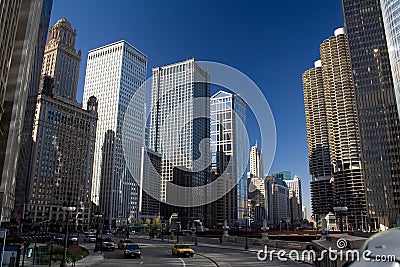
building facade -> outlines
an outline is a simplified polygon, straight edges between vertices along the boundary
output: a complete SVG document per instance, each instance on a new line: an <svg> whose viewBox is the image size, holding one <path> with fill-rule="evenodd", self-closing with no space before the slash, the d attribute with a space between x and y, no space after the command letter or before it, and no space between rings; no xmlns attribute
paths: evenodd
<svg viewBox="0 0 400 267"><path fill-rule="evenodd" d="M299 223L302 219L303 218L302 213L302 197L301 180L298 176L294 175L293 179L285 179L284 181L287 185L289 189L289 207L291 223Z"/></svg>
<svg viewBox="0 0 400 267"><path fill-rule="evenodd" d="M260 177L258 178L264 177L263 170L263 166L261 150L258 147L257 142L256 145L251 147L250 156L250 176L253 177Z"/></svg>
<svg viewBox="0 0 400 267"><path fill-rule="evenodd" d="M291 172L286 170L287 171L283 171L271 174L271 176L278 178L285 181L288 180L292 180L292 176Z"/></svg>
<svg viewBox="0 0 400 267"><path fill-rule="evenodd" d="M87 101L92 95L98 99L98 118L94 162L92 192L92 201L100 206L100 210L103 214L104 222L108 227L122 226L127 222L136 220L138 215L138 184L134 181L139 181L141 149L144 145L144 98L138 97L134 98L135 103L129 103L146 78L147 58L143 53L127 42L122 40L90 51L88 55L83 100ZM124 136L123 129L126 129L134 149L132 152L135 158L132 168L127 165L124 155L123 140ZM129 105L136 107L137 112L135 118L123 121Z"/></svg>
<svg viewBox="0 0 400 267"><path fill-rule="evenodd" d="M10 221L15 200L16 177L17 162L20 146L20 136L23 126L23 119L32 68L30 67L34 60L35 50L43 1L41 0L13 0L0 2L1 21L0 48L0 142L0 173L1 177L0 190L0 204L1 208L0 217L0 222L5 221Z"/></svg>
<svg viewBox="0 0 400 267"><path fill-rule="evenodd" d="M21 135L21 142L17 164L16 181L15 202L14 209L17 216L24 216L24 213L28 204L28 178L30 177L31 157L33 142L32 135L34 118L35 114L37 95L38 95L42 69L42 65L45 47L47 40L47 36L53 0L43 0L40 20L39 25L38 34L32 66L30 81L26 103L25 113L23 123L23 127Z"/></svg>
<svg viewBox="0 0 400 267"><path fill-rule="evenodd" d="M229 226L233 226L237 224L244 224L243 218L247 210L247 180L246 173L240 170L245 170L247 161L244 150L245 138L244 128L240 125L244 125L246 120L246 105L242 99L237 95L222 91L219 91L211 97L211 139L212 163L215 167L214 172L217 177L225 172L231 178L217 180L217 190L223 192L229 192L211 205L215 205L215 220L213 220L215 225L223 225L226 219Z"/></svg>
<svg viewBox="0 0 400 267"><path fill-rule="evenodd" d="M90 220L92 172L97 118L97 99L93 97L89 98L86 104L86 109L82 109L82 105L69 96L76 96L77 88L76 81L70 84L65 82L70 78L77 79L79 72L80 53L75 50L75 42L76 32L67 19L60 19L49 29L50 34L44 50L42 73L37 92L32 134L32 151L30 159L29 174L26 184L28 200L27 205L28 217L35 222L51 222L57 225L62 225L65 218L65 213L62 209L66 202L76 207L76 211L71 215L74 219L76 229L89 226ZM58 77L63 77L64 82L55 83ZM35 96L33 88L31 96ZM70 94L64 94L66 90Z"/></svg>
<svg viewBox="0 0 400 267"><path fill-rule="evenodd" d="M17 31L19 17L22 0L14 0L10 1L2 1L0 4L0 10L1 14L5 14L0 17L0 25L2 25L2 31L0 37L0 91L0 122L3 112L4 114L4 107L3 107L7 84L8 77L10 68L12 54L13 54L15 38ZM4 135L4 130L3 128L1 134Z"/></svg>
<svg viewBox="0 0 400 267"><path fill-rule="evenodd" d="M307 139L308 143L309 169L312 179L310 186L312 211L314 218L317 222L333 209L333 187L330 181L333 174L333 169L331 165L330 154L328 125L325 98L325 94L323 86L322 66L320 60L315 62L315 67L308 70L303 73L302 77L306 122Z"/></svg>
<svg viewBox="0 0 400 267"><path fill-rule="evenodd" d="M171 203L176 197L167 187L169 181L174 181L174 172L176 182L180 185L201 186L210 182L210 168L211 156L209 143L200 149L201 142L210 138L210 97L209 74L193 58L185 61L161 67L153 68L150 123L150 148L162 155L161 186L160 198L162 202ZM187 196L185 205L195 210L189 212L186 207L181 213L197 216L202 222L206 219L204 206L195 206L191 205L203 197ZM191 181L184 181L175 176L180 173ZM179 220L191 219L181 217L178 210ZM163 214L163 218L169 218L171 214ZM162 209L163 212L170 209Z"/></svg>
<svg viewBox="0 0 400 267"><path fill-rule="evenodd" d="M362 163L364 171L364 182L368 215L369 219L368 224L372 227L381 224L389 227L395 225L400 212L400 141L397 137L400 133L400 124L395 92L382 13L380 0L367 1L359 0L343 0L343 12L348 39L356 103L357 117L360 133Z"/></svg>
<svg viewBox="0 0 400 267"><path fill-rule="evenodd" d="M263 225L263 221L266 220L269 225L273 225L273 201L272 186L271 179L261 178L255 177L253 178L249 178L248 194L248 198L250 203L250 208L249 212L250 216L252 222L261 227Z"/></svg>
<svg viewBox="0 0 400 267"><path fill-rule="evenodd" d="M161 173L161 154L157 153L146 147L143 147L141 157L140 177L139 212L139 216L143 222L147 218L152 218L160 216L160 185L161 181L160 177Z"/></svg>
<svg viewBox="0 0 400 267"><path fill-rule="evenodd" d="M88 100L86 110L82 109L79 103L71 103L53 93L53 77L43 76L37 101L36 112L33 129L33 139L31 175L28 192L29 200L28 206L29 218L38 223L48 221L56 225L63 226L65 218L63 208L65 201L76 207L76 211L72 213L75 229L87 228L90 222L91 195L91 183L97 115L97 100L94 96Z"/></svg>
<svg viewBox="0 0 400 267"><path fill-rule="evenodd" d="M289 201L289 189L286 183L282 180L278 178L270 176L265 177L265 184L266 182L265 189L270 188L271 192L270 199L266 202L271 202L272 206L270 214L270 220L273 226L273 227L281 229L287 229L290 222Z"/></svg>
<svg viewBox="0 0 400 267"><path fill-rule="evenodd" d="M394 87L399 113L400 115L400 48L400 23L398 22L400 17L400 3L395 0L380 0L385 31L389 55Z"/></svg>

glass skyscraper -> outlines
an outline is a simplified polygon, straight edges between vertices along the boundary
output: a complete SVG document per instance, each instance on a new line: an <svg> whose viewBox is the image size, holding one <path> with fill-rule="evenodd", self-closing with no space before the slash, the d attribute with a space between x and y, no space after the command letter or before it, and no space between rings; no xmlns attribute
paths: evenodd
<svg viewBox="0 0 400 267"><path fill-rule="evenodd" d="M210 121L209 117L210 107L209 96L210 98L209 73L204 69L193 58L185 61L161 67L153 68L152 83L150 127L150 148L162 155L161 182L161 190L160 197L163 202L171 203L170 199L177 198L167 187L169 180L180 186L192 187L204 185L208 183L210 176L210 169L208 165L211 161L210 147L203 146L204 150L200 151L201 142L210 138ZM204 220L204 207L190 205L200 199L195 196L181 196L178 197L186 197L188 208L179 208L179 220L189 222L195 219ZM170 214L164 214L164 217L169 218Z"/></svg>
<svg viewBox="0 0 400 267"><path fill-rule="evenodd" d="M343 0L343 10L346 30L348 37L350 57L352 68L358 121L360 130L361 152L361 157L364 170L364 174L367 209L370 220L369 224L373 227L379 224L387 226L395 225L400 212L400 123L394 87L382 14L381 4L379 0Z"/></svg>
<svg viewBox="0 0 400 267"><path fill-rule="evenodd" d="M382 13L385 30L387 42L393 80L399 113L400 115L400 2L397 0L381 0Z"/></svg>
<svg viewBox="0 0 400 267"><path fill-rule="evenodd" d="M33 141L32 136L33 124L36 107L36 102L39 89L42 67L43 57L46 43L53 0L43 0L37 40L36 44L35 53L33 61L30 82L26 104L22 133L21 134L21 144L18 157L16 179L16 187L17 187L15 199L15 209L18 213L22 214L24 210L24 206L26 207L28 198L27 193L27 186L31 162L31 156Z"/></svg>
<svg viewBox="0 0 400 267"><path fill-rule="evenodd" d="M11 217L11 212L14 208L14 204L16 183L15 179L17 168L16 164L18 157L20 146L20 133L23 127L23 120L32 68L34 61L38 32L43 1L41 0L31 1L11 0L9 1L0 1L0 23L1 27L0 46L0 175L1 179L0 188L0 221L9 221Z"/></svg>
<svg viewBox="0 0 400 267"><path fill-rule="evenodd" d="M211 97L211 143L213 171L216 179L224 172L228 174L231 179L223 179L217 180L217 190L227 192L227 194L213 203L212 204L213 215L212 216L214 225L223 225L225 219L229 225L234 227L237 223L244 224L243 217L246 216L247 208L247 180L246 173L242 173L246 168L248 160L246 156L245 146L246 142L245 137L245 130L244 126L246 119L246 104L239 96L223 91L219 91Z"/></svg>
<svg viewBox="0 0 400 267"><path fill-rule="evenodd" d="M139 182L140 170L140 161L141 149L144 145L144 97L135 97L132 104L137 111L134 117L124 122L124 116L134 94L145 81L147 65L147 56L125 41L120 41L89 51L87 63L83 100L84 104L92 95L98 99L98 116L94 162L92 193L92 200L98 204L108 227L121 226L131 219L137 218L138 206L138 186L135 180ZM136 164L129 169L124 156L123 139L123 129L128 130L129 137L134 147L133 153Z"/></svg>

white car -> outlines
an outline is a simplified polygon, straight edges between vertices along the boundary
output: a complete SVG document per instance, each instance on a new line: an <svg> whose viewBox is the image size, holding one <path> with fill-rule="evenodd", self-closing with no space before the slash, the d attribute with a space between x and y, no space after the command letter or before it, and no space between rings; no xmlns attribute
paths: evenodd
<svg viewBox="0 0 400 267"><path fill-rule="evenodd" d="M96 236L94 235L88 234L90 235L86 235L84 239L85 242L89 242L92 243L96 242Z"/></svg>

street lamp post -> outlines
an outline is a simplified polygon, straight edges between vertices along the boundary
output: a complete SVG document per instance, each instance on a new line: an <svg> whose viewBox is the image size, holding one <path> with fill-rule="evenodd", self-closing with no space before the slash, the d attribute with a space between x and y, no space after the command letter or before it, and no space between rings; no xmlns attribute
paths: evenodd
<svg viewBox="0 0 400 267"><path fill-rule="evenodd" d="M164 231L163 228L163 224L161 221L161 241L164 241L164 237L163 232Z"/></svg>
<svg viewBox="0 0 400 267"><path fill-rule="evenodd" d="M247 234L248 228L248 217L246 216L244 217L245 221L245 250L248 250L249 249L248 242L248 232Z"/></svg>
<svg viewBox="0 0 400 267"><path fill-rule="evenodd" d="M98 241L98 237L99 239L98 234L100 230L99 219L100 218L102 218L102 214L98 212L99 213L97 213L92 216L96 218L96 236L95 247L94 251L97 252L99 248L98 247L99 242ZM100 250L101 252L101 247ZM100 243L101 245L101 242Z"/></svg>
<svg viewBox="0 0 400 267"><path fill-rule="evenodd" d="M177 243L181 242L179 240L179 234L181 230L181 222L176 222L177 225L178 223L177 236Z"/></svg>
<svg viewBox="0 0 400 267"><path fill-rule="evenodd" d="M194 236L194 245L198 245L197 238L197 227L195 219L192 224L192 232Z"/></svg>
<svg viewBox="0 0 400 267"><path fill-rule="evenodd" d="M69 225L69 217L70 213L76 210L76 207L72 206L71 206L70 202L65 202L63 205L62 209L65 213L66 210L66 231L64 239L64 250L63 257L61 262L60 267L67 267L66 259L67 257L68 239Z"/></svg>

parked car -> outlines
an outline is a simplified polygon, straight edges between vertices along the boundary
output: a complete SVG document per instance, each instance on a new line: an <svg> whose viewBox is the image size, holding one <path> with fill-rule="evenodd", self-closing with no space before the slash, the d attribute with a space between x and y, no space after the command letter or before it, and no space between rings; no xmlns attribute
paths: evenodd
<svg viewBox="0 0 400 267"><path fill-rule="evenodd" d="M114 251L115 247L115 245L114 240L113 242L111 238L104 238L103 237L101 246L102 250L109 250Z"/></svg>
<svg viewBox="0 0 400 267"><path fill-rule="evenodd" d="M118 248L121 249L125 249L127 245L133 243L133 241L128 239L122 239L124 240L120 240L118 243Z"/></svg>
<svg viewBox="0 0 400 267"><path fill-rule="evenodd" d="M141 252L140 248L138 244L127 244L124 251L124 258L129 258L131 257L136 258L140 258L141 256Z"/></svg>
<svg viewBox="0 0 400 267"><path fill-rule="evenodd" d="M87 242L94 243L96 240L96 235L89 234L84 237L84 241Z"/></svg>
<svg viewBox="0 0 400 267"><path fill-rule="evenodd" d="M192 248L187 244L176 244L172 249L172 255L179 256L188 256L192 257L194 256L194 252Z"/></svg>

